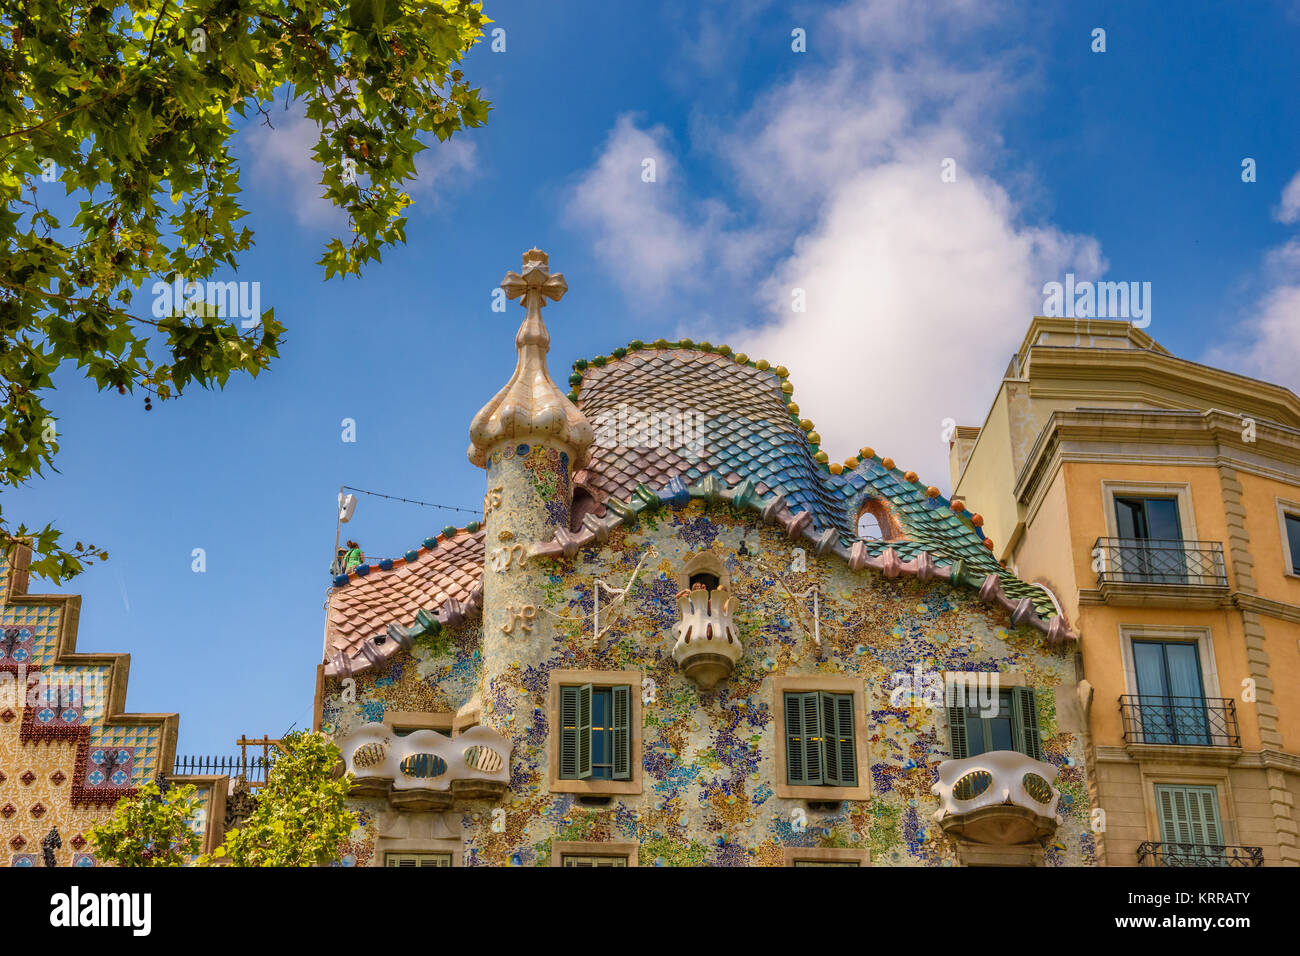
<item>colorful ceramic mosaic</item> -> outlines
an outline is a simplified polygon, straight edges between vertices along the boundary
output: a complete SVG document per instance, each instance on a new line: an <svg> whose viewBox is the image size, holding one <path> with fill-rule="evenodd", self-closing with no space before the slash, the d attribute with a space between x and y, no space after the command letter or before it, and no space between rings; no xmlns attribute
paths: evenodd
<svg viewBox="0 0 1300 956"><path fill-rule="evenodd" d="M40 863L43 838L57 827L64 845L54 853L59 865L91 865L95 862L83 835L110 813L114 804L160 772L169 770L175 747L177 716L121 714L126 688L123 655L100 655L101 663L75 662L79 597L64 595L35 596L27 594L29 550L20 544L4 555L0 612L0 804L14 807L13 814L0 814L0 835L14 852L10 865L26 865L29 857Z"/></svg>
<svg viewBox="0 0 1300 956"><path fill-rule="evenodd" d="M512 383L474 419L470 457L487 475L484 525L441 535L407 558L335 580L320 726L340 741L392 711L477 715L512 747L509 789L504 798L461 801L448 813L406 814L382 798L357 799L358 825L343 853L343 865L371 865L380 840L413 833L451 835L467 865L549 865L556 841L634 843L640 865L782 865L791 847L868 850L872 865L953 865L959 847L935 822L937 768L951 753L947 712L921 694L894 694L901 677L975 671L1034 688L1045 769L1061 796L1042 859L1049 865L1095 863L1071 635L1047 591L1014 578L995 562L974 517L869 449L843 465L828 466L810 424L799 420L783 370L701 343L640 343L575 367L573 404L561 409L544 366L549 340L539 311L553 296L546 257L534 250L502 286L519 291L528 314L516 340L520 360ZM635 782L591 804L555 785L550 686L565 671L636 673L641 740L632 757ZM821 677L862 688L867 755L859 778L867 792L820 801L777 793L785 729L775 725L780 680ZM744 652L711 690L686 676L674 656L684 612L678 596L701 559L709 563ZM700 412L703 431L658 444L599 444L585 418L624 407ZM411 577L432 553L472 537L483 552L474 580L457 585L471 598L450 615L446 571L420 582ZM901 532L888 542L863 542L853 536L857 514L870 500L885 508ZM405 596L396 608L385 576L401 574ZM386 648L365 645L376 634L390 639Z"/></svg>

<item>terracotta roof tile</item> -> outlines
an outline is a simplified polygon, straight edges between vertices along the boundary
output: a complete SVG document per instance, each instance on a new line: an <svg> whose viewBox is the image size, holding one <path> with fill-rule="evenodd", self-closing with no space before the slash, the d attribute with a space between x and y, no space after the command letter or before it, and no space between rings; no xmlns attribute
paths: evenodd
<svg viewBox="0 0 1300 956"><path fill-rule="evenodd" d="M414 560L394 559L392 570L384 571L374 564L365 575L353 575L348 583L331 591L327 619L325 658L333 672L364 669L376 654L382 658L394 652L399 642L388 638L388 626L412 627L418 610L434 616L451 601L477 606L481 590L484 554L484 531L460 532L450 539L439 539L436 549L420 548Z"/></svg>

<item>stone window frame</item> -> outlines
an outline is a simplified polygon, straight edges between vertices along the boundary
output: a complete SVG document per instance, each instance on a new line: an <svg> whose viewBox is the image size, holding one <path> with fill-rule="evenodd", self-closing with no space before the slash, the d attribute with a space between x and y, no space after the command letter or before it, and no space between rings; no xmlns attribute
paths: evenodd
<svg viewBox="0 0 1300 956"><path fill-rule="evenodd" d="M1002 868L1042 866L1045 853L1044 847L1034 844L1002 846L967 843L957 843L958 863L964 867L995 867Z"/></svg>
<svg viewBox="0 0 1300 956"><path fill-rule="evenodd" d="M1282 554L1282 567L1284 576L1294 579L1300 579L1300 575L1293 570L1287 528L1286 517L1289 515L1300 518L1300 502L1279 497L1275 497L1275 503L1279 525L1280 543Z"/></svg>
<svg viewBox="0 0 1300 956"><path fill-rule="evenodd" d="M939 673L944 690L944 703L936 712L936 741L945 740L950 754L952 750L952 740L951 725L948 712L949 688L955 683L957 678L965 678L972 674L982 675L997 674L999 691L1019 687L1031 687L1024 672L1019 670L1003 671L956 671L946 670ZM1037 695L1039 688L1032 687ZM950 756L948 759L957 759Z"/></svg>
<svg viewBox="0 0 1300 956"><path fill-rule="evenodd" d="M840 675L798 674L771 678L773 700L772 709L776 764L775 792L778 798L814 801L868 800L871 795L871 781L865 686L864 679ZM852 693L854 700L854 725L858 784L853 787L792 785L788 783L788 773L785 732L785 693L811 692Z"/></svg>
<svg viewBox="0 0 1300 956"><path fill-rule="evenodd" d="M450 853L452 867L464 867L464 840L454 838L420 839L397 838L378 836L375 841L371 867L380 868L386 867L386 857L388 853L412 854L417 853Z"/></svg>
<svg viewBox="0 0 1300 956"><path fill-rule="evenodd" d="M1157 764L1143 762L1139 764L1142 794L1149 842L1163 842L1155 790L1156 785L1193 786L1210 786L1215 787L1224 845L1239 845L1241 839L1231 785L1231 768L1206 766L1195 762L1177 763L1162 762Z"/></svg>
<svg viewBox="0 0 1300 956"><path fill-rule="evenodd" d="M642 670L613 671L601 670L553 669L548 676L547 784L549 792L585 795L618 795L641 794L643 790L644 759L643 755ZM560 687L565 686L580 686L585 684L601 687L624 685L630 686L630 780L583 779L560 779Z"/></svg>
<svg viewBox="0 0 1300 956"><path fill-rule="evenodd" d="M385 710L382 722L387 729L396 736L399 729L408 731L433 730L449 738L454 736L455 721L456 715L452 712L393 711Z"/></svg>
<svg viewBox="0 0 1300 956"><path fill-rule="evenodd" d="M1164 497L1173 497L1177 500L1181 534L1184 541L1199 540L1196 523L1196 516L1191 484L1187 482L1152 482L1136 480L1103 479L1101 483L1107 533L1108 538L1118 538L1118 520L1115 508L1115 496Z"/></svg>
<svg viewBox="0 0 1300 956"><path fill-rule="evenodd" d="M813 861L843 862L848 861L856 861L861 868L870 866L870 851L866 848L784 847L783 852L783 865L788 868L793 868L796 862Z"/></svg>
<svg viewBox="0 0 1300 956"><path fill-rule="evenodd" d="M562 867L564 855L581 856L626 857L629 868L638 866L640 843L632 842L573 841L553 841L551 849L551 867Z"/></svg>
<svg viewBox="0 0 1300 956"><path fill-rule="evenodd" d="M1197 645L1204 694L1205 698L1222 698L1214 651L1213 628L1207 625L1122 624L1118 627L1124 679L1124 695L1138 695L1138 689L1132 643L1134 639L1147 639L1163 641L1180 641Z"/></svg>

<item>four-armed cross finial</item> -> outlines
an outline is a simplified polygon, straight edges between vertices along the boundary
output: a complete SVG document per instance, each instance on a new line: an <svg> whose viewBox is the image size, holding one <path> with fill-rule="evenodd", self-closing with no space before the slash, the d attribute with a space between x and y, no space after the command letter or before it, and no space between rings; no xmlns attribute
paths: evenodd
<svg viewBox="0 0 1300 956"><path fill-rule="evenodd" d="M535 305L540 309L545 305L545 300L559 301L567 291L568 287L562 273L551 274L548 267L549 261L547 254L535 247L523 255L523 265L522 274L510 270L500 284L510 300L522 297L521 305L528 309Z"/></svg>

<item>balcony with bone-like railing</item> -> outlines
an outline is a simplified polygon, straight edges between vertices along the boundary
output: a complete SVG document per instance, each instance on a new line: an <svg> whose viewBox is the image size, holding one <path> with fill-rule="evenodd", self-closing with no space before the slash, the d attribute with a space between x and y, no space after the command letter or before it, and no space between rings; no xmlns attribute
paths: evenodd
<svg viewBox="0 0 1300 956"><path fill-rule="evenodd" d="M1055 834L1058 822L1057 809L1060 793L1053 785L1058 772L1055 766L1014 751L1001 750L942 762L938 768L938 780L930 791L939 798L940 808L933 817L948 835L972 843L1000 846L1014 846L1045 842Z"/></svg>
<svg viewBox="0 0 1300 956"><path fill-rule="evenodd" d="M419 811L446 810L465 800L499 799L508 788L511 741L486 727L479 725L451 738L432 730L420 730L398 737L387 724L369 723L338 743L347 771L353 775L352 795L387 798L393 807Z"/></svg>
<svg viewBox="0 0 1300 956"><path fill-rule="evenodd" d="M672 656L685 675L703 689L710 689L732 673L743 652L743 647L733 619L737 601L726 588L720 587L710 591L703 588L681 591L677 597L681 621L673 627L677 637Z"/></svg>

